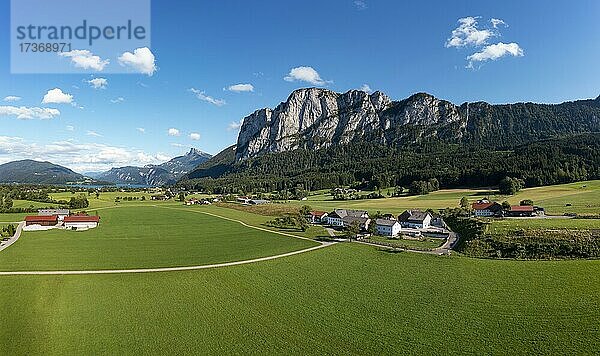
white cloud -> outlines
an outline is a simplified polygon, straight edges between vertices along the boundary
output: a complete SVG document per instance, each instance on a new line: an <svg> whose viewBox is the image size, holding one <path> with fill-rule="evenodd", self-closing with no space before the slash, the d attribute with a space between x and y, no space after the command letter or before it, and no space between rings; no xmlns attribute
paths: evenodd
<svg viewBox="0 0 600 356"><path fill-rule="evenodd" d="M359 90L363 91L370 94L370 93L374 92L373 91L368 84L363 84L360 88Z"/></svg>
<svg viewBox="0 0 600 356"><path fill-rule="evenodd" d="M59 88L55 88L50 90L44 95L42 102L44 104L54 103L55 104L65 104L63 103L72 104L73 102L73 96L69 94L65 93Z"/></svg>
<svg viewBox="0 0 600 356"><path fill-rule="evenodd" d="M309 66L302 66L300 67L292 68L289 73L288 76L284 77L284 80L290 82L301 81L310 83L316 86L322 86L333 82L323 80L315 69Z"/></svg>
<svg viewBox="0 0 600 356"><path fill-rule="evenodd" d="M505 56L512 56L519 57L524 56L524 52L522 48L516 43L509 43L507 44L500 42L499 43L486 46L480 51L473 54L467 57L469 61L468 68L472 68L474 62L484 62L490 60L496 60Z"/></svg>
<svg viewBox="0 0 600 356"><path fill-rule="evenodd" d="M355 7L360 10L364 10L368 7L365 1L361 0L356 0L353 2Z"/></svg>
<svg viewBox="0 0 600 356"><path fill-rule="evenodd" d="M447 48L453 47L478 46L486 44L488 39L494 36L494 32L488 29L478 29L477 17L466 17L458 20L459 26L452 31L452 35L447 41L445 45Z"/></svg>
<svg viewBox="0 0 600 356"><path fill-rule="evenodd" d="M75 130L74 126L70 125L68 125L64 128L68 131L73 131Z"/></svg>
<svg viewBox="0 0 600 356"><path fill-rule="evenodd" d="M169 136L180 136L180 131L178 129L174 128L169 128L167 132Z"/></svg>
<svg viewBox="0 0 600 356"><path fill-rule="evenodd" d="M151 76L155 73L157 69L155 61L155 57L149 48L145 47L135 49L133 53L128 52L123 53L118 59L119 63L123 66L131 68L137 72Z"/></svg>
<svg viewBox="0 0 600 356"><path fill-rule="evenodd" d="M243 123L243 119L238 122L231 122L228 126L227 130L230 131L235 131L240 129Z"/></svg>
<svg viewBox="0 0 600 356"><path fill-rule="evenodd" d="M94 54L88 50L71 50L73 51L59 53L60 56L70 58L74 66L79 68L86 69L91 69L97 71L103 71L104 69L110 62L108 59L104 60L100 57Z"/></svg>
<svg viewBox="0 0 600 356"><path fill-rule="evenodd" d="M201 136L199 133L190 133L189 137L191 140L195 140L196 141L200 140Z"/></svg>
<svg viewBox="0 0 600 356"><path fill-rule="evenodd" d="M19 137L0 136L0 163L21 159L30 159L48 161L68 167L78 172L107 170L113 167L130 166L143 166L149 164L158 164L166 161L170 158L162 153L151 154L138 149L112 146L98 143L79 143L73 140L52 142L48 144L39 144L32 142L28 142Z"/></svg>
<svg viewBox="0 0 600 356"><path fill-rule="evenodd" d="M123 97L119 97L115 99L111 99L111 101L110 99L111 103L117 104L118 103L122 103L125 99Z"/></svg>
<svg viewBox="0 0 600 356"><path fill-rule="evenodd" d="M188 146L178 143L171 143L171 146L180 148L185 147L186 147Z"/></svg>
<svg viewBox="0 0 600 356"><path fill-rule="evenodd" d="M21 106L22 107L8 106L0 106L0 116L14 116L19 119L51 119L55 117L60 115L60 111L56 109L48 108L31 107L27 107Z"/></svg>
<svg viewBox="0 0 600 356"><path fill-rule="evenodd" d="M254 88L252 84L237 84L228 87L227 90L235 92L253 92L254 90Z"/></svg>
<svg viewBox="0 0 600 356"><path fill-rule="evenodd" d="M106 89L108 84L108 80L104 78L94 78L88 81L87 81L91 86L92 88L97 89Z"/></svg>
<svg viewBox="0 0 600 356"><path fill-rule="evenodd" d="M16 102L21 100L22 98L18 96L6 96L3 100L3 101L8 102Z"/></svg>
<svg viewBox="0 0 600 356"><path fill-rule="evenodd" d="M146 132L145 128L139 127L135 129L137 130L137 131L143 134Z"/></svg>
<svg viewBox="0 0 600 356"><path fill-rule="evenodd" d="M103 137L102 135L94 131L88 130L86 134L86 135L96 137Z"/></svg>
<svg viewBox="0 0 600 356"><path fill-rule="evenodd" d="M491 25L492 23L493 28L497 29L500 25L504 25L502 26L508 27L508 26L504 20L492 18L490 21Z"/></svg>
<svg viewBox="0 0 600 356"><path fill-rule="evenodd" d="M210 103L219 107L226 105L226 101L221 99L216 99L212 97L205 94L205 92L194 88L190 88L189 91L193 93L198 99Z"/></svg>

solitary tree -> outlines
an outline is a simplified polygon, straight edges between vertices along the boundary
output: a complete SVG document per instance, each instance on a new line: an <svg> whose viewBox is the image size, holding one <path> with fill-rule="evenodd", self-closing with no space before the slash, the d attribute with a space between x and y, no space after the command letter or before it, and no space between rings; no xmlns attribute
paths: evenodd
<svg viewBox="0 0 600 356"><path fill-rule="evenodd" d="M462 197L460 201L460 205L462 209L467 210L469 209L469 201L467 197Z"/></svg>

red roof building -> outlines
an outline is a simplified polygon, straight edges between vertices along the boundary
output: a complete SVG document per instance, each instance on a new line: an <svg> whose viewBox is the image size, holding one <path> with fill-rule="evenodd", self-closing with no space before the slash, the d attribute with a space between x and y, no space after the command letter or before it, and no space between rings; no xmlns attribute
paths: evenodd
<svg viewBox="0 0 600 356"><path fill-rule="evenodd" d="M26 226L34 225L49 226L53 226L58 224L58 216L56 215L52 215L48 216L26 216L25 219Z"/></svg>
<svg viewBox="0 0 600 356"><path fill-rule="evenodd" d="M64 223L99 223L100 217L98 216L77 215L76 215L71 215L73 216L68 216L64 218Z"/></svg>

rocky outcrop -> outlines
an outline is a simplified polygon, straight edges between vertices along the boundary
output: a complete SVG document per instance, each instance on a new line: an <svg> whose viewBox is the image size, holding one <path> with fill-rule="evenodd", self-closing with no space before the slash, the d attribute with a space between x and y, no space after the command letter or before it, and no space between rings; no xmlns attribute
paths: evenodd
<svg viewBox="0 0 600 356"><path fill-rule="evenodd" d="M555 105L528 103L493 105L484 102L466 103L459 106L425 93L419 93L400 101L393 101L381 92L370 93L354 90L341 94L325 89L309 88L294 91L287 100L273 109L261 109L244 118L237 142L236 157L237 161L262 155L298 149L318 149L365 139L383 144L396 145L400 147L427 141L481 145L492 148L505 149L538 140L568 134L600 131L600 99L574 101Z"/></svg>
<svg viewBox="0 0 600 356"><path fill-rule="evenodd" d="M400 138L395 131L396 127L406 126L430 128L436 125L456 123L462 121L457 106L427 94L417 94L400 102L392 102L389 97L380 92L369 94L362 91L354 90L341 94L324 89L311 88L294 91L286 102L282 103L274 109L260 109L244 119L237 142L237 160L253 157L266 153L286 151L300 148L311 149L319 149L335 144L344 144L369 134L385 143ZM428 134L436 134L435 130Z"/></svg>

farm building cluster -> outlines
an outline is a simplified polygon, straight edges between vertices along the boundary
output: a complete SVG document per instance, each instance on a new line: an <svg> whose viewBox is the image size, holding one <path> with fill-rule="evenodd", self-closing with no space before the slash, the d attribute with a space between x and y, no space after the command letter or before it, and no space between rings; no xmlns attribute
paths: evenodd
<svg viewBox="0 0 600 356"><path fill-rule="evenodd" d="M486 199L476 201L472 205L472 215L475 217L530 217L543 216L545 212L543 208L541 207L530 205L504 205L497 202Z"/></svg>
<svg viewBox="0 0 600 356"><path fill-rule="evenodd" d="M431 213L418 210L407 210L396 217L392 214L385 214L372 219L366 210L335 209L331 212L315 211L311 212L307 217L310 223L328 225L334 228L347 228L353 225L357 225L362 232L376 231L378 235L390 237L395 237L401 235L416 237L427 236L445 238L448 236L448 230L442 218ZM373 224L376 229L370 228Z"/></svg>
<svg viewBox="0 0 600 356"><path fill-rule="evenodd" d="M97 227L100 221L100 216L91 216L84 213L72 213L67 209L42 209L38 211L38 215L25 216L25 231L46 230L56 228L60 228L70 230L86 230Z"/></svg>

